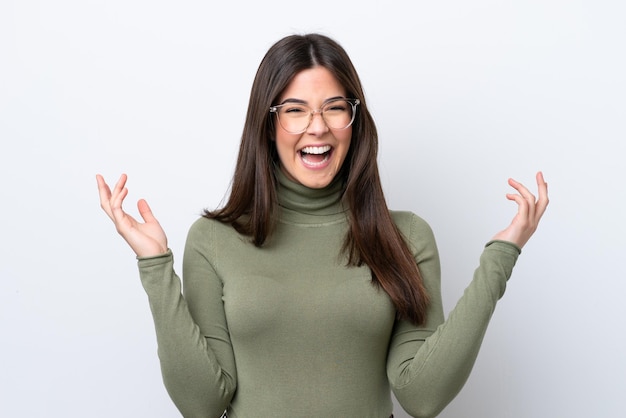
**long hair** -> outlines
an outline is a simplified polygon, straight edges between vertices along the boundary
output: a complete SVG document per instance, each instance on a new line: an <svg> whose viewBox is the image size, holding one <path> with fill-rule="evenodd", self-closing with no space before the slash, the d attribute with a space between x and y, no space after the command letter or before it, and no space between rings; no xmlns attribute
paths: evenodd
<svg viewBox="0 0 626 418"><path fill-rule="evenodd" d="M321 66L330 71L344 88L349 98L358 98L360 102L353 125L352 138L348 154L338 174L344 187L342 199L349 209L349 227L342 250L347 255L349 267L367 265L371 270L373 283L383 288L393 301L398 317L419 324L424 324L428 303L428 296L416 262L388 210L382 189L377 166L378 138L376 127L368 109L359 77L347 53L337 42L321 34L290 35L280 40L269 49L259 66L252 88L230 195L225 205L220 210L205 211L204 216L230 224L240 233L249 236L254 245L261 247L273 230L277 206L277 181L274 170L278 163L278 157L273 138L277 128L269 110L296 75L303 70Z"/></svg>

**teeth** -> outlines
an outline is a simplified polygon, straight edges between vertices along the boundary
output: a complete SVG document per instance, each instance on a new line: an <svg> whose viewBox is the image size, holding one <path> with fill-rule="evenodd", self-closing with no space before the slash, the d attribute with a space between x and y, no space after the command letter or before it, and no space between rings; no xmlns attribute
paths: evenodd
<svg viewBox="0 0 626 418"><path fill-rule="evenodd" d="M315 161L310 161L307 157L309 154L304 153L302 156L302 161L307 165L311 167L316 167L324 165L329 159L330 158L328 154L324 155L322 161L314 162Z"/></svg>
<svg viewBox="0 0 626 418"><path fill-rule="evenodd" d="M331 150L331 146L327 145L325 146L315 147L313 146L305 147L300 151L307 154L322 154L327 152Z"/></svg>

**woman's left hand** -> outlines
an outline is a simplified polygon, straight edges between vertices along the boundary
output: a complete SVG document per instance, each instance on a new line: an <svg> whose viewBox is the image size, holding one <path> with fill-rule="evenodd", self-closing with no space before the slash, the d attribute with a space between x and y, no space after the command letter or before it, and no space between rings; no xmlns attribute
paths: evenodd
<svg viewBox="0 0 626 418"><path fill-rule="evenodd" d="M536 176L539 197L537 198L524 186L520 183L512 179L507 180L510 186L517 190L518 193L506 194L507 199L514 201L518 204L518 211L516 215L509 226L495 235L492 240L500 240L512 242L520 248L525 245L536 230L549 202L548 198L547 185L541 172L538 172Z"/></svg>

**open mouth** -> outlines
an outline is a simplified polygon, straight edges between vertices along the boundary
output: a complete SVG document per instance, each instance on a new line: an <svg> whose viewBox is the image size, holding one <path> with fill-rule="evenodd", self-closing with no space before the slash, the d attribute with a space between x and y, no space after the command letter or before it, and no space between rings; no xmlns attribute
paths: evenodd
<svg viewBox="0 0 626 418"><path fill-rule="evenodd" d="M318 167L324 165L329 159L332 153L332 147L329 145L325 145L323 146L311 146L305 147L299 151L302 160L307 166L314 167Z"/></svg>

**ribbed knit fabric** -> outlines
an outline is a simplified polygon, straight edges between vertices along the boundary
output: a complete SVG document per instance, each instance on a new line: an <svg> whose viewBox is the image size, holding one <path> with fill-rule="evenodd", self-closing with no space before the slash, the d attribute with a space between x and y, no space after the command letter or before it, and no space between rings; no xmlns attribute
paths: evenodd
<svg viewBox="0 0 626 418"><path fill-rule="evenodd" d="M190 228L183 264L184 287L174 271L172 253L139 260L140 275L153 313L164 382L172 399L185 417L219 417L226 408L230 418L294 418L301 417L384 418L392 414L391 389L407 412L416 417L434 417L456 396L470 373L491 316L520 251L511 243L491 242L486 247L469 286L445 322L441 302L439 257L430 227L420 218L408 212L393 212L393 218L412 249L431 298L427 323L420 327L395 319L394 307L386 293L372 285L368 267L346 267L346 257L339 252L348 226L341 200L339 183L317 191L292 182L279 173L280 217L272 237L259 249L229 226L201 217Z"/></svg>

